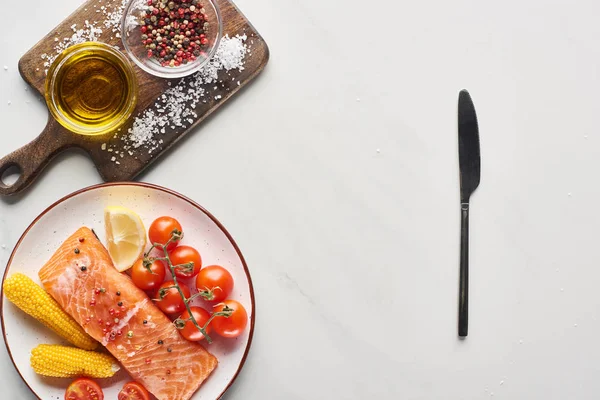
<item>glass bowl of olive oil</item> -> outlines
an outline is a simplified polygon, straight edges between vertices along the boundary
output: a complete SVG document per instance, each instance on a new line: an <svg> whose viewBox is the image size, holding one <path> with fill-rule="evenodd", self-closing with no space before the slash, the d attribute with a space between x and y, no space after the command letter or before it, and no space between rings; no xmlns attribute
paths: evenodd
<svg viewBox="0 0 600 400"><path fill-rule="evenodd" d="M107 134L115 131L125 123L132 114L135 108L138 94L137 82L133 68L126 56L113 47L99 42L85 42L68 48L60 54L49 68L46 80L46 102L51 113L62 126L75 133L92 136Z"/></svg>

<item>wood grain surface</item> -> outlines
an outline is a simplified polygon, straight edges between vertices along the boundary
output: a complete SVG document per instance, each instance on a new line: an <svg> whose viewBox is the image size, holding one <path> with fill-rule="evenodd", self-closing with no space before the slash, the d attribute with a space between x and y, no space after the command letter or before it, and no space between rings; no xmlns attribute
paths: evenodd
<svg viewBox="0 0 600 400"><path fill-rule="evenodd" d="M250 52L245 56L243 71L232 72L218 85L217 90L210 84L210 94L205 97L207 103L199 102L194 109L197 116L191 124L175 128L167 127L165 133L160 136L162 142L155 152L140 151L113 159L115 154L102 149L122 145L121 135L132 126L134 118L153 106L158 98L169 88L169 84L174 85L180 80L170 80L158 78L148 74L132 63L135 70L139 88L139 96L137 105L132 117L120 132L99 136L84 136L73 133L64 128L50 117L47 125L39 137L30 143L0 159L0 176L11 167L17 167L20 171L20 176L14 184L8 185L0 181L0 195L10 195L22 191L32 183L47 164L58 154L67 149L77 147L88 153L104 181L125 181L132 180L186 134L192 130L261 72L269 59L269 50L264 40L234 4L227 0L215 0L220 8L223 20L223 34L231 36L246 34L251 42ZM46 76L43 54L56 54L56 38L70 37L73 33L72 26L83 27L86 20L103 29L98 41L121 47L121 39L103 25L105 13L98 12L101 6L108 10L115 9L121 4L121 0L90 0L84 4L40 41L22 57L19 63L19 70L24 80L43 96Z"/></svg>

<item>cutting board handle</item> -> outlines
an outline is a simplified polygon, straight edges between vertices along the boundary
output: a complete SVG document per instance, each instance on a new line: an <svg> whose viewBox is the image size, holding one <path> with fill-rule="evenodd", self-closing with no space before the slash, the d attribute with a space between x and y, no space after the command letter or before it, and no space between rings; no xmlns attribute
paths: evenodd
<svg viewBox="0 0 600 400"><path fill-rule="evenodd" d="M40 135L31 142L9 154L0 160L0 196L12 195L20 192L29 186L53 158L61 152L70 146L68 142L71 135L52 118L50 118L46 126ZM6 171L15 166L19 171L19 178L12 184L8 185L2 181L2 176Z"/></svg>

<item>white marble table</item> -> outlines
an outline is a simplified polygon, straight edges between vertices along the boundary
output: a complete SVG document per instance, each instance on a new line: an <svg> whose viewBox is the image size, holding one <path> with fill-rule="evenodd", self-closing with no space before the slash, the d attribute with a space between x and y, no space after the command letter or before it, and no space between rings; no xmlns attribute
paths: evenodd
<svg viewBox="0 0 600 400"><path fill-rule="evenodd" d="M140 178L179 191L207 207L229 228L249 261L257 295L257 327L248 363L226 399L469 399L596 399L600 390L600 319L600 252L600 179L599 69L600 3L593 1L509 1L494 3L471 0L407 2L240 0L238 4L268 41L273 57L260 79ZM0 71L1 154L7 153L33 139L46 123L45 106L26 89L16 70L19 57L78 4L79 0L49 1L3 2ZM482 145L482 183L471 202L471 319L469 339L460 342L456 337L459 231L456 112L457 91L466 86L471 92L479 114ZM72 153L59 157L27 194L0 202L0 265L5 265L13 245L32 219L55 199L101 180L84 154ZM0 345L2 399L32 399Z"/></svg>

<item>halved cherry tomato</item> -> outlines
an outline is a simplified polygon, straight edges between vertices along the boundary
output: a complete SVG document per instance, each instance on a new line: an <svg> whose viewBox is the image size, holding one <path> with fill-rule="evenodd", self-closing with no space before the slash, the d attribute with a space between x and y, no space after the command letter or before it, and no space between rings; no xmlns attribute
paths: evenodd
<svg viewBox="0 0 600 400"><path fill-rule="evenodd" d="M184 301L176 287L174 281L166 281L161 285L156 294L155 298L157 299L156 304L165 314L177 314L183 312L185 309ZM187 285L178 282L179 285L186 298L190 298L190 290Z"/></svg>
<svg viewBox="0 0 600 400"><path fill-rule="evenodd" d="M248 316L246 310L240 303L234 300L227 300L217 305L214 309L214 313L222 312L225 307L226 306L232 309L232 313L229 317L219 316L215 317L211 323L213 330L222 337L231 338L238 337L246 328L248 320Z"/></svg>
<svg viewBox="0 0 600 400"><path fill-rule="evenodd" d="M143 259L139 259L133 266L131 270L131 277L134 284L139 288L143 290L155 290L162 284L165 278L165 267L162 261L156 260L147 267L143 265Z"/></svg>
<svg viewBox="0 0 600 400"><path fill-rule="evenodd" d="M149 238L151 243L153 244L157 243L163 245L167 243L173 234L175 232L182 233L182 228L180 224L176 219L167 216L163 216L156 219L151 225L149 229ZM167 248L170 250L175 248L178 244L179 240L171 241Z"/></svg>
<svg viewBox="0 0 600 400"><path fill-rule="evenodd" d="M70 384L66 390L65 396L65 400L103 400L104 396L103 392L99 385L94 381L90 379L86 378L79 378L74 381Z"/></svg>
<svg viewBox="0 0 600 400"><path fill-rule="evenodd" d="M177 247L168 254L173 265L173 266L182 265L181 267L175 269L175 273L178 278L190 278L197 275L201 268L202 264L202 260L198 251L192 247L182 245ZM185 265L183 264L193 263L193 265Z"/></svg>
<svg viewBox="0 0 600 400"><path fill-rule="evenodd" d="M134 381L126 383L118 395L118 400L150 400L150 395L148 391L140 384Z"/></svg>
<svg viewBox="0 0 600 400"><path fill-rule="evenodd" d="M216 265L207 266L200 270L200 271L196 278L196 287L204 299L208 301L221 302L227 298L233 289L234 283L232 275L223 267Z"/></svg>
<svg viewBox="0 0 600 400"><path fill-rule="evenodd" d="M189 321L190 315L187 310L178 318L186 322L183 328L179 330L180 334L189 341L199 341L204 339L204 336L198 329L190 319ZM210 313L204 309L200 307L192 306L190 308L195 319L199 326L203 328L210 318ZM210 324L206 329L207 334L210 334L211 330Z"/></svg>

